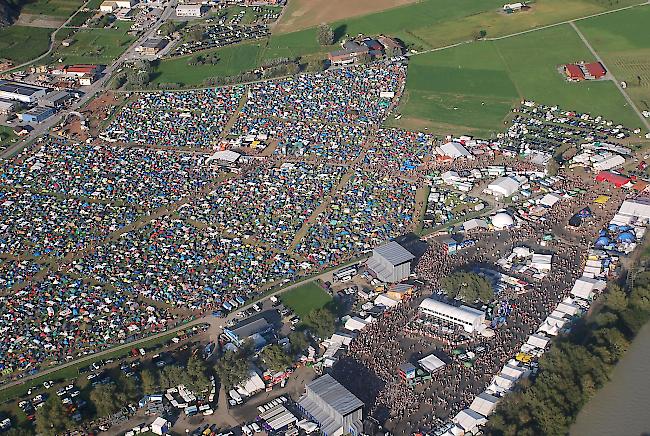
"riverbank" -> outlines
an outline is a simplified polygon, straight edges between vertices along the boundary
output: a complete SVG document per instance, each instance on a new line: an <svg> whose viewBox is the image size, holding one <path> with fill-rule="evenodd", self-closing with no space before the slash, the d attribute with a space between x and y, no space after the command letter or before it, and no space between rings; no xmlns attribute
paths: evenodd
<svg viewBox="0 0 650 436"><path fill-rule="evenodd" d="M571 436L609 436L613 435L624 436L638 436L650 433L650 416L648 412L650 403L650 323L647 323L641 330L631 345L628 351L616 366L611 375L611 380L584 406L570 432Z"/></svg>

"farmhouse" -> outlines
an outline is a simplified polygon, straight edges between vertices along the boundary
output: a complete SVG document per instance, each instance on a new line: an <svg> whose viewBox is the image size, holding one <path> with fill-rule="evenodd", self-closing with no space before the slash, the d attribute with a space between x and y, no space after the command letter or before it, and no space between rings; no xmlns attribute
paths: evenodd
<svg viewBox="0 0 650 436"><path fill-rule="evenodd" d="M372 60L385 56L392 56L403 53L403 47L399 42L386 36L381 35L375 38L365 37L345 42L342 46L342 49L329 53L328 57L332 65L345 65L354 63L362 54L368 54Z"/></svg>
<svg viewBox="0 0 650 436"><path fill-rule="evenodd" d="M518 2L516 3L508 4L504 4L503 7L503 11L507 13L512 13L518 11L520 11L525 6L522 2Z"/></svg>
<svg viewBox="0 0 650 436"><path fill-rule="evenodd" d="M596 62L588 63L580 62L578 63L573 63L564 65L563 71L568 80L572 81L593 80L598 80L605 76L608 73L600 62Z"/></svg>
<svg viewBox="0 0 650 436"><path fill-rule="evenodd" d="M204 9L203 5L199 4L181 4L176 7L176 17L200 17L204 14Z"/></svg>
<svg viewBox="0 0 650 436"><path fill-rule="evenodd" d="M585 78L584 73L583 73L581 68L578 66L574 64L567 64L564 68L565 75L571 80L578 81L584 80Z"/></svg>
<svg viewBox="0 0 650 436"><path fill-rule="evenodd" d="M607 72L603 66L600 62L595 62L591 63L586 63L583 65L583 69L586 70L585 79L599 79L605 76Z"/></svg>
<svg viewBox="0 0 650 436"><path fill-rule="evenodd" d="M340 50L334 51L329 53L328 58L332 65L346 65L354 63L359 56L363 54L368 54L370 50L367 46L359 44L350 40L349 42L344 43L343 48Z"/></svg>

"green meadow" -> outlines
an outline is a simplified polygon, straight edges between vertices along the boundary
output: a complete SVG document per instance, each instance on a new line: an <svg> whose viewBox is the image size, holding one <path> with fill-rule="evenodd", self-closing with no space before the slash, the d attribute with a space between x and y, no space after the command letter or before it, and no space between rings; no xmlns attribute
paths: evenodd
<svg viewBox="0 0 650 436"><path fill-rule="evenodd" d="M495 41L483 41L412 57L408 74L406 96L400 107L403 118L399 120L389 120L389 124L407 128L427 128L440 133L469 133L487 135L500 132L511 107L523 99L531 100L551 105L558 105L567 109L598 114L631 127L639 127L640 121L612 82L594 82L568 83L557 70L563 63L594 59L571 26L562 25L551 28Z"/></svg>

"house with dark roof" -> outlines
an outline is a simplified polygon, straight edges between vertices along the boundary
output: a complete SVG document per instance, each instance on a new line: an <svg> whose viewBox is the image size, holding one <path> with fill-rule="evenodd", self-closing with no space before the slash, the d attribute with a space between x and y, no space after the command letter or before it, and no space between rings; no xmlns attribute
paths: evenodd
<svg viewBox="0 0 650 436"><path fill-rule="evenodd" d="M312 420L319 424L321 433L325 436L339 436L344 434L359 435L363 429L363 411L364 403L331 376L327 374L306 385L306 392L299 400L298 405L301 411Z"/></svg>

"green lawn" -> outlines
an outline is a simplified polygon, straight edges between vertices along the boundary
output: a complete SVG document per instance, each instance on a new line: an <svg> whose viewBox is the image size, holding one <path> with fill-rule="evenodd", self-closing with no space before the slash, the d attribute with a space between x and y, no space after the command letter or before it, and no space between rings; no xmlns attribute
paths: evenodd
<svg viewBox="0 0 650 436"><path fill-rule="evenodd" d="M389 120L388 124L406 128L429 129L438 133L468 133L485 136L502 130L504 121L511 107L524 98L551 105L558 105L567 109L599 114L632 127L637 127L640 123L636 115L627 105L623 97L612 82L569 83L558 73L557 67L566 62L594 59L570 25L563 25L497 41L483 41L412 57L407 78L407 94L400 106L401 120Z"/></svg>
<svg viewBox="0 0 650 436"><path fill-rule="evenodd" d="M60 17L69 17L84 3L83 0L33 0L35 1L26 2L20 12L31 14L36 14Z"/></svg>
<svg viewBox="0 0 650 436"><path fill-rule="evenodd" d="M128 28L121 24L117 28L99 29L81 29L71 36L74 42L71 46L67 47L60 46L51 57L55 61L61 58L65 63L72 64L77 63L100 64L108 64L120 56L130 45L135 39L127 33Z"/></svg>
<svg viewBox="0 0 650 436"><path fill-rule="evenodd" d="M619 81L625 81L627 85L627 92L640 110L650 110L650 7L646 6L597 17L577 22L578 26L611 71Z"/></svg>
<svg viewBox="0 0 650 436"><path fill-rule="evenodd" d="M292 309L302 320L312 310L321 308L331 301L332 297L320 286L316 282L311 281L290 290L284 293L280 296L281 301L288 307Z"/></svg>
<svg viewBox="0 0 650 436"><path fill-rule="evenodd" d="M11 60L17 64L25 62L35 58L44 53L48 50L50 38L53 29L19 26L13 26L0 28L0 58L6 58Z"/></svg>
<svg viewBox="0 0 650 436"><path fill-rule="evenodd" d="M222 77L236 75L242 72L254 69L258 63L258 59L261 49L259 43L251 43L233 46L202 52L202 56L218 55L220 60L217 64L210 64L189 66L188 62L192 62L193 56L180 57L162 60L154 72L152 84L164 83L179 83L185 86L194 85L200 85L204 79L211 77Z"/></svg>

